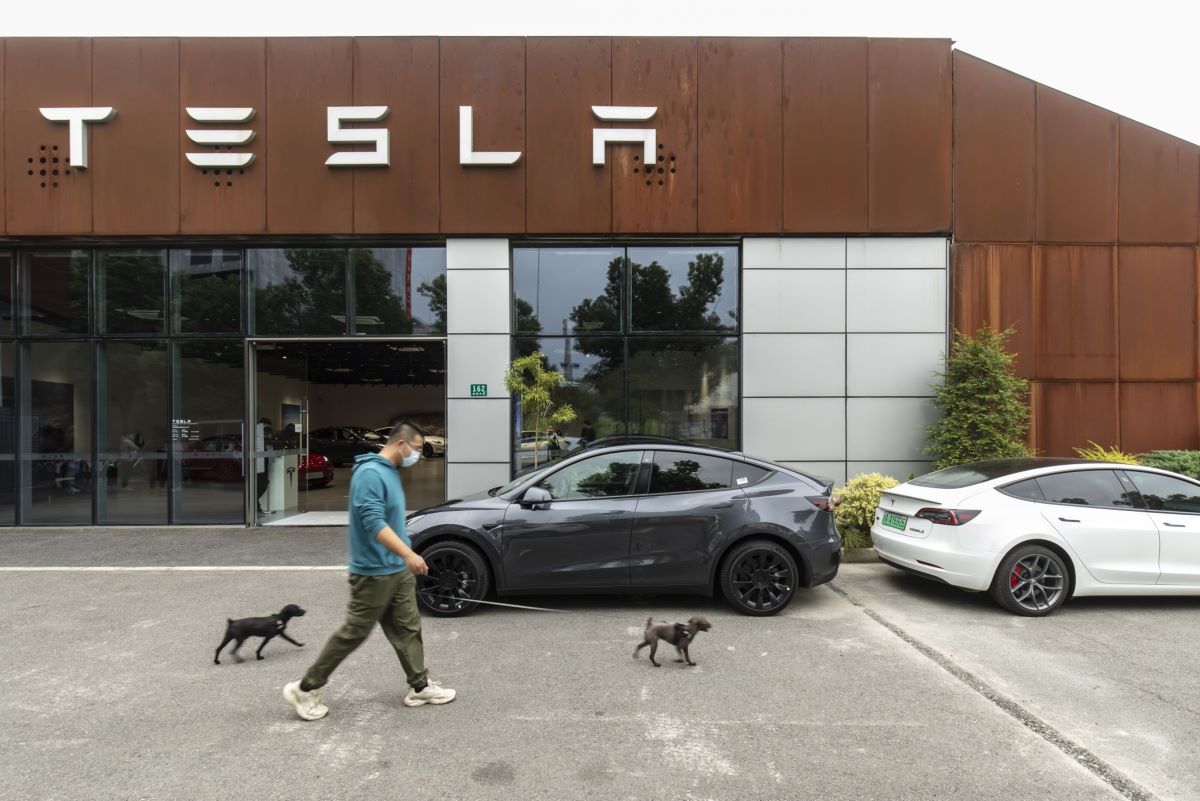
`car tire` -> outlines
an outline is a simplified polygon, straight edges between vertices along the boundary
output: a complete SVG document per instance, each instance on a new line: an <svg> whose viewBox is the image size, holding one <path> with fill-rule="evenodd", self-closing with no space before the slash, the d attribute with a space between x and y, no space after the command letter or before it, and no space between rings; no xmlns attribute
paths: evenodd
<svg viewBox="0 0 1200 801"><path fill-rule="evenodd" d="M323 480L309 483L309 489L322 489L328 487L333 479L328 480Z"/></svg>
<svg viewBox="0 0 1200 801"><path fill-rule="evenodd" d="M737 612L750 616L771 616L786 608L794 597L800 577L796 560L785 547L768 540L755 539L737 544L726 556L722 563L719 574L720 587L725 598Z"/></svg>
<svg viewBox="0 0 1200 801"><path fill-rule="evenodd" d="M1025 545L1015 549L1003 559L993 579L990 591L992 597L998 604L1014 614L1025 616L1045 616L1059 608L1067 599L1070 589L1070 574L1067 562L1058 552L1041 545Z"/></svg>
<svg viewBox="0 0 1200 801"><path fill-rule="evenodd" d="M453 617L468 614L478 607L477 601L485 597L490 587L490 569L484 556L474 547L464 542L455 540L445 540L434 543L420 553L430 570L426 575L418 577L417 598L422 610L432 615L442 617Z"/></svg>
<svg viewBox="0 0 1200 801"><path fill-rule="evenodd" d="M434 449L432 445L426 442L423 446L422 450L424 458L429 459L434 456Z"/></svg>

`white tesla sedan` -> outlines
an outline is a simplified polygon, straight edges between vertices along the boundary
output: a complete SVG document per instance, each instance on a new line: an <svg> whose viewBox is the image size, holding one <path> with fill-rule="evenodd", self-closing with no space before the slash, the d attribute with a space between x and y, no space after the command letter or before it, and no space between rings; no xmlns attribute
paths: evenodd
<svg viewBox="0 0 1200 801"><path fill-rule="evenodd" d="M1018 615L1047 615L1073 596L1102 595L1200 595L1200 483L1174 473L1147 467L1064 458L1019 458L970 463L930 473L882 492L870 535L881 560L895 567L972 591L988 590L999 604Z"/></svg>

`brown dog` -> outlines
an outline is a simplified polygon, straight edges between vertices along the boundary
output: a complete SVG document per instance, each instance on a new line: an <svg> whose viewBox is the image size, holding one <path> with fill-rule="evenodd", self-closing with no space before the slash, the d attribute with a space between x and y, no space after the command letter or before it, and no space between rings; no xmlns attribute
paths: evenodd
<svg viewBox="0 0 1200 801"><path fill-rule="evenodd" d="M704 616L697 615L690 618L686 623L654 623L652 618L647 619L643 642L636 647L633 656L636 660L641 649L650 646L649 660L656 667L660 666L655 657L659 640L666 641L675 647L679 656L675 661L684 662L691 666L697 665L690 658L688 649L696 634L701 631L710 631L711 625Z"/></svg>

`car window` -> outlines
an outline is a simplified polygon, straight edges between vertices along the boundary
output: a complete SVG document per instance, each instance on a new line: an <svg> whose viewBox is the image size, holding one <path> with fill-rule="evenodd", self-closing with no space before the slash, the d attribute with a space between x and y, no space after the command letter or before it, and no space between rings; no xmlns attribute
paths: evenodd
<svg viewBox="0 0 1200 801"><path fill-rule="evenodd" d="M1028 479L1023 481L1017 482L1000 488L1001 491L1018 498L1035 501L1044 502L1046 499L1036 479Z"/></svg>
<svg viewBox="0 0 1200 801"><path fill-rule="evenodd" d="M649 490L651 494L723 489L731 487L733 463L727 459L692 453L665 451L659 451L654 454Z"/></svg>
<svg viewBox="0 0 1200 801"><path fill-rule="evenodd" d="M552 473L538 483L538 487L548 491L554 500L628 496L633 494L642 458L642 451L623 451L600 455L570 464Z"/></svg>
<svg viewBox="0 0 1200 801"><path fill-rule="evenodd" d="M330 437L331 430L327 428L324 428L313 431L309 438L329 439Z"/></svg>
<svg viewBox="0 0 1200 801"><path fill-rule="evenodd" d="M1200 514L1200 486L1174 477L1157 474L1134 471L1126 471L1126 475L1130 478L1150 510L1158 511Z"/></svg>
<svg viewBox="0 0 1200 801"><path fill-rule="evenodd" d="M1133 508L1135 505L1131 496L1111 470L1084 470L1042 476L1036 479L1047 501L1054 503L1083 505L1114 508Z"/></svg>
<svg viewBox="0 0 1200 801"><path fill-rule="evenodd" d="M743 462L734 462L733 479L733 487L744 488L757 484L772 473L773 471Z"/></svg>

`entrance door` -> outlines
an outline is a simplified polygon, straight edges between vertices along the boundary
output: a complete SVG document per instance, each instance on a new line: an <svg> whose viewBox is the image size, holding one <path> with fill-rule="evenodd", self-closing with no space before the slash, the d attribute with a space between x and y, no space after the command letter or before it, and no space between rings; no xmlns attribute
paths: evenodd
<svg viewBox="0 0 1200 801"><path fill-rule="evenodd" d="M255 343L255 383L251 454L253 468L249 491L255 503L255 521L260 525L295 517L307 509L311 464L307 447L310 432L307 428L309 375L308 356L305 348L271 343Z"/></svg>

